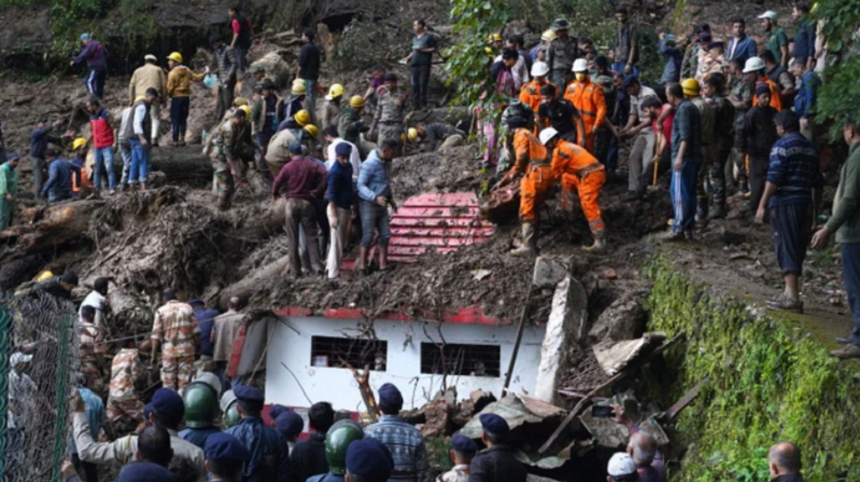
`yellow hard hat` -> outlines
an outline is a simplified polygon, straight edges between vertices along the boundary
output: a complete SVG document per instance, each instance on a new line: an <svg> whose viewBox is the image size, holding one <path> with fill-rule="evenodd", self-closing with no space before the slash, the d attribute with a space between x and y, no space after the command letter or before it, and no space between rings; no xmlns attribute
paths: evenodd
<svg viewBox="0 0 860 482"><path fill-rule="evenodd" d="M681 84L684 95L690 95L694 96L699 94L700 90L700 86L698 81L691 78L689 78L684 80Z"/></svg>
<svg viewBox="0 0 860 482"><path fill-rule="evenodd" d="M291 89L291 95L306 95L307 91L304 81L300 79L296 79L293 83Z"/></svg>
<svg viewBox="0 0 860 482"><path fill-rule="evenodd" d="M488 39L488 43L499 42L503 40L500 34L496 33L493 33L489 35Z"/></svg>
<svg viewBox="0 0 860 482"><path fill-rule="evenodd" d="M134 104L136 104L141 101L144 100L146 100L146 97L142 95L141 96L137 96L134 101Z"/></svg>
<svg viewBox="0 0 860 482"><path fill-rule="evenodd" d="M354 95L350 100L350 106L357 108L365 107L366 103L365 98L359 95Z"/></svg>
<svg viewBox="0 0 860 482"><path fill-rule="evenodd" d="M36 280L37 282L41 282L51 278L55 276L54 275L50 270L44 270L37 276Z"/></svg>
<svg viewBox="0 0 860 482"><path fill-rule="evenodd" d="M234 99L233 106L235 107L246 106L250 106L249 102L246 98L242 97L238 97Z"/></svg>
<svg viewBox="0 0 860 482"><path fill-rule="evenodd" d="M485 54L489 55L490 57L494 56L494 54L493 50L489 47L485 47L484 52L485 50Z"/></svg>
<svg viewBox="0 0 860 482"><path fill-rule="evenodd" d="M87 144L87 140L84 138L77 138L73 140L72 148L73 150L77 150L83 146Z"/></svg>
<svg viewBox="0 0 860 482"><path fill-rule="evenodd" d="M409 128L407 132L407 138L410 142L414 142L418 140L419 134L417 129L415 128Z"/></svg>
<svg viewBox="0 0 860 482"><path fill-rule="evenodd" d="M309 124L304 126L304 130L313 138L316 138L318 134L318 129L315 125L311 124Z"/></svg>
<svg viewBox="0 0 860 482"><path fill-rule="evenodd" d="M551 30L547 30L541 35L541 39L547 41L551 41L557 38L557 36L555 32Z"/></svg>
<svg viewBox="0 0 860 482"><path fill-rule="evenodd" d="M310 123L310 113L306 110L301 110L295 114L294 118L297 123L302 127L304 127Z"/></svg>
<svg viewBox="0 0 860 482"><path fill-rule="evenodd" d="M328 93L328 97L331 98L335 98L339 97L343 95L345 91L344 87L340 84L333 84L330 88Z"/></svg>
<svg viewBox="0 0 860 482"><path fill-rule="evenodd" d="M183 58L180 52L173 52L167 56L168 59L176 62L181 63L183 62Z"/></svg>
<svg viewBox="0 0 860 482"><path fill-rule="evenodd" d="M246 118L250 118L251 113L251 109L250 106L246 105L242 105L237 108L245 112L246 116Z"/></svg>

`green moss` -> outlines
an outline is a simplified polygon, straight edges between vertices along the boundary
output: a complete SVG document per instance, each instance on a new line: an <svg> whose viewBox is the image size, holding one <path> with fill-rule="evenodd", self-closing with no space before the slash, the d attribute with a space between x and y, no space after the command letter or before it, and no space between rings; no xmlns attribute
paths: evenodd
<svg viewBox="0 0 860 482"><path fill-rule="evenodd" d="M686 340L668 352L665 367L653 367L649 373L653 394L668 406L705 377L711 378L694 403L680 415L677 426L681 439L675 442L691 446L674 480L694 482L721 480L757 481L768 480L766 456L770 445L781 440L794 441L802 450L807 481L860 480L860 466L853 461L860 450L857 445L860 426L856 421L860 408L860 385L853 372L857 364L840 362L828 355L826 347L813 336L807 335L803 318L789 319L751 309L748 304L711 293L706 286L693 283L664 260L659 260L648 269L654 283L648 305L651 316L649 330L666 331L670 337L683 334Z"/></svg>

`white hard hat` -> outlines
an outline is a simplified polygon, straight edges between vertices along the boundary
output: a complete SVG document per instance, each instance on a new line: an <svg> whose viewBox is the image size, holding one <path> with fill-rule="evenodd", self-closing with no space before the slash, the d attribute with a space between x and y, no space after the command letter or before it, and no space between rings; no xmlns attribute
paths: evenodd
<svg viewBox="0 0 860 482"><path fill-rule="evenodd" d="M550 127L540 131L539 138L542 144L545 145L553 138L558 134L557 130L551 127Z"/></svg>
<svg viewBox="0 0 860 482"><path fill-rule="evenodd" d="M765 69L766 67L764 63L761 58L757 57L751 57L746 61L743 73L748 73L757 71Z"/></svg>
<svg viewBox="0 0 860 482"><path fill-rule="evenodd" d="M10 356L10 364L13 369L17 364L28 363L32 360L33 356L25 354L21 352L16 352Z"/></svg>
<svg viewBox="0 0 860 482"><path fill-rule="evenodd" d="M588 64L586 59L576 59L574 63L573 64L572 71L575 72L587 72L588 70Z"/></svg>
<svg viewBox="0 0 860 482"><path fill-rule="evenodd" d="M631 475L637 472L636 464L633 459L629 454L622 452L618 452L613 455L608 463L607 472L613 478Z"/></svg>
<svg viewBox="0 0 860 482"><path fill-rule="evenodd" d="M759 16L757 17L760 19L765 19L776 20L777 18L777 13L773 11L766 11L766 12Z"/></svg>
<svg viewBox="0 0 860 482"><path fill-rule="evenodd" d="M539 61L534 63L532 67L531 72L532 77L539 77L546 76L549 72L549 68L547 63Z"/></svg>

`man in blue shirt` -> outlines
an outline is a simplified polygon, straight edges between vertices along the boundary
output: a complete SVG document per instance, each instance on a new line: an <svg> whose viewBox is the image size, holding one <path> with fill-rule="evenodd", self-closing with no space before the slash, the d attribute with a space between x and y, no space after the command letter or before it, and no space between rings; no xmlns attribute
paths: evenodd
<svg viewBox="0 0 860 482"><path fill-rule="evenodd" d="M37 121L36 128L31 132L30 139L30 155L33 177L33 187L35 195L40 197L46 173L45 153L49 143L59 143L61 139L57 136L52 135L55 129L62 125L62 121L58 120L52 125L47 125L48 121L47 117L40 117Z"/></svg>
<svg viewBox="0 0 860 482"><path fill-rule="evenodd" d="M794 101L795 112L800 119L800 132L808 139L814 143L815 142L813 128L811 121L812 110L816 106L818 89L823 85L821 79L817 73L813 69L809 67L809 63L803 64L795 58L791 64L792 74L796 77L801 78L801 86L796 95Z"/></svg>
<svg viewBox="0 0 860 482"><path fill-rule="evenodd" d="M195 316L201 331L201 356L199 362L199 368L203 371L207 371L214 372L214 366L211 366L214 352L214 343L212 340L212 332L214 325L214 318L220 315L219 310L207 309L203 300L195 299L188 303L194 310Z"/></svg>
<svg viewBox="0 0 860 482"><path fill-rule="evenodd" d="M797 25L797 29L793 40L794 42L793 55L794 59L809 69L814 69L815 61L816 25L809 17L810 9L809 4L800 4L794 6L792 17Z"/></svg>
<svg viewBox="0 0 860 482"><path fill-rule="evenodd" d="M107 68L107 52L103 45L98 41L92 38L91 33L83 33L80 38L83 48L79 54L69 63L71 67L81 64L85 62L88 70L84 82L85 87L88 93L102 100Z"/></svg>
<svg viewBox="0 0 860 482"><path fill-rule="evenodd" d="M49 177L41 191L43 198L46 194L49 203L58 202L72 198L72 166L71 162L65 159L58 158L55 151L51 148L46 150L45 157L48 164L48 171Z"/></svg>
<svg viewBox="0 0 860 482"><path fill-rule="evenodd" d="M238 439L251 453L250 459L246 462L242 473L241 482L285 482L289 480L289 451L286 441L275 429L264 424L262 417L264 398L263 392L256 388L244 385L240 385L233 390L238 402L238 408L241 418L240 423L226 430L225 433L232 435Z"/></svg>
<svg viewBox="0 0 860 482"><path fill-rule="evenodd" d="M779 264L785 278L785 290L779 298L768 301L768 306L773 309L787 310L802 313L803 305L799 298L799 280L806 251L811 239L811 228L814 221L814 206L820 204L824 181L820 168L817 151L811 142L800 133L800 122L797 114L785 109L776 115L776 130L780 137L771 150L765 190L757 210L756 223L763 223L768 209L773 242Z"/></svg>
<svg viewBox="0 0 860 482"><path fill-rule="evenodd" d="M727 60L731 61L736 59L740 59L744 62L750 58L757 56L757 48L755 40L745 34L745 20L742 18L738 18L733 21L733 28L734 36L729 42L726 54Z"/></svg>
<svg viewBox="0 0 860 482"><path fill-rule="evenodd" d="M666 58L666 63L660 81L661 84L667 84L671 82L678 82L680 78L681 65L683 58L683 52L676 44L674 36L670 34L661 33L658 49L658 54Z"/></svg>
<svg viewBox="0 0 860 482"><path fill-rule="evenodd" d="M389 219L387 208L391 206L396 212L397 206L394 200L391 185L391 163L399 146L399 141L388 139L381 143L380 147L373 151L362 165L358 181L359 207L362 224L362 236L358 262L356 268L361 271L366 270L367 260L367 254L372 242L374 231L378 232L379 269L383 271L388 270L388 242L390 238Z"/></svg>
<svg viewBox="0 0 860 482"><path fill-rule="evenodd" d="M327 191L326 196L328 203L327 213L329 222L331 243L326 264L326 272L329 280L334 282L339 276L339 270L342 259L344 247L348 241L348 237L351 230L351 218L353 202L353 187L352 182L353 168L350 161L353 148L349 143L343 142L335 146L336 161L332 165L327 176Z"/></svg>
<svg viewBox="0 0 860 482"><path fill-rule="evenodd" d="M672 83L666 87L667 99L676 109L672 127L672 152L673 169L670 192L674 209L674 219L671 231L666 237L666 241L679 241L692 239L697 205L697 176L702 163L702 140L701 117L699 111L684 93L680 84Z"/></svg>
<svg viewBox="0 0 860 482"><path fill-rule="evenodd" d="M381 442L389 449L394 458L394 466L388 482L423 482L427 480L428 463L425 442L420 431L400 417L399 413L403 405L403 399L399 390L392 384L386 382L379 390L379 405L382 415L377 422L365 428L365 437L375 439Z"/></svg>

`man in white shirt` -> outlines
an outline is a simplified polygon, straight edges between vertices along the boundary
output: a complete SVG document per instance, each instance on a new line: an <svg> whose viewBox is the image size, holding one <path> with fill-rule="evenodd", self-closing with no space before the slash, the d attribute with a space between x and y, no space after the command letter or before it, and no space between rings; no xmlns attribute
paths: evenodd
<svg viewBox="0 0 860 482"><path fill-rule="evenodd" d="M341 143L347 144L352 148L349 160L353 170L352 177L354 183L357 183L361 164L359 149L353 144L344 140L338 136L337 129L333 126L329 126L323 130L323 135L328 146L326 151L325 162L326 169L330 170L336 160L336 146Z"/></svg>
<svg viewBox="0 0 860 482"><path fill-rule="evenodd" d="M646 86L641 85L637 77L630 75L625 78L622 84L622 89L630 98L630 112L627 124L619 134L619 138L634 138L633 145L628 160L628 196L640 196L643 187L639 185L642 172L653 162L656 140L656 135L652 126L652 121L647 110L642 105L644 100L649 97L658 97L654 90Z"/></svg>

